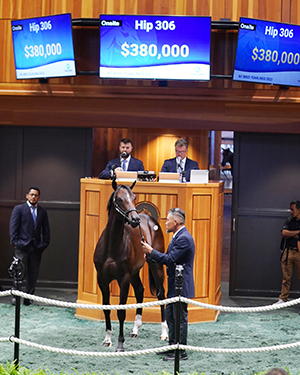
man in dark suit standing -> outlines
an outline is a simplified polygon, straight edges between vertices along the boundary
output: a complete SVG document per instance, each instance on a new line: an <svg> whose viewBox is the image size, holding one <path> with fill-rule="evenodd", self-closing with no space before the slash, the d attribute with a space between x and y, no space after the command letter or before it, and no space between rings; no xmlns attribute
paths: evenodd
<svg viewBox="0 0 300 375"><path fill-rule="evenodd" d="M12 212L10 220L10 239L14 249L15 257L22 261L26 270L26 288L25 292L29 294L34 294L36 284L38 276L42 253L48 247L50 240L50 229L48 219L47 211L37 204L40 198L40 190L35 187L31 187L26 194L27 201L23 204L15 206ZM24 299L24 305L30 305L32 300Z"/></svg>
<svg viewBox="0 0 300 375"><path fill-rule="evenodd" d="M182 297L191 298L195 297L193 269L195 250L195 246L193 238L185 226L185 212L179 208L173 208L168 211L166 227L168 233L173 233L173 237L169 245L166 253L162 253L152 248L149 244L142 242L143 251L151 259L167 266L168 284L168 289L167 298L176 297L175 273L176 265L180 265L184 266L184 280L182 290ZM169 330L169 345L175 344L175 322L176 304L167 304L166 311L166 318ZM187 303L181 303L180 339L180 344L187 345L188 319ZM175 355L174 351L168 351L160 354L167 354L164 360L166 361L175 359ZM186 352L181 349L179 358L184 360L188 359Z"/></svg>
<svg viewBox="0 0 300 375"><path fill-rule="evenodd" d="M188 149L188 143L185 139L181 138L175 142L175 151L176 157L171 159L165 160L160 172L171 172L176 173L176 172L180 173L182 178L182 182L190 182L190 173L192 169L199 170L199 167L197 162L193 160L187 158L186 156Z"/></svg>
<svg viewBox="0 0 300 375"><path fill-rule="evenodd" d="M99 179L111 179L116 171L144 171L143 162L140 160L131 156L131 153L133 149L132 143L130 139L125 138L121 140L119 145L120 157L112 160L108 162L105 169L99 174Z"/></svg>

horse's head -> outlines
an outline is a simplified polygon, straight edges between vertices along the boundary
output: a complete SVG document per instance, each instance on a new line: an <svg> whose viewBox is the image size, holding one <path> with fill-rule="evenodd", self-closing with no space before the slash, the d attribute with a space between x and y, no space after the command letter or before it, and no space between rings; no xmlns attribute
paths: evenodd
<svg viewBox="0 0 300 375"><path fill-rule="evenodd" d="M135 184L135 183L130 187L125 185L121 185L117 186L116 182L113 180L113 187L115 191L112 196L112 201L116 212L120 214L124 220L134 228L138 226L140 222L140 218L135 206L135 201L136 197L131 190Z"/></svg>
<svg viewBox="0 0 300 375"><path fill-rule="evenodd" d="M232 165L233 158L233 154L229 148L225 149L221 149L223 150L222 152L223 158L221 162L221 166L225 166L227 162L231 164L229 165Z"/></svg>

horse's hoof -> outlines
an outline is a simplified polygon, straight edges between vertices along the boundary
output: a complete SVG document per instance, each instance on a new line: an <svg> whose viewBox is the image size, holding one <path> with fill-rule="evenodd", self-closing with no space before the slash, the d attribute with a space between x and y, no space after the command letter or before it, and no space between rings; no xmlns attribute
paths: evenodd
<svg viewBox="0 0 300 375"><path fill-rule="evenodd" d="M134 333L131 332L130 334L130 338L137 338L138 336L138 334Z"/></svg>
<svg viewBox="0 0 300 375"><path fill-rule="evenodd" d="M126 350L123 348L118 348L117 347L116 352L123 352Z"/></svg>
<svg viewBox="0 0 300 375"><path fill-rule="evenodd" d="M168 336L163 336L163 335L160 337L162 341L168 341L169 340Z"/></svg>
<svg viewBox="0 0 300 375"><path fill-rule="evenodd" d="M112 342L103 342L103 346L106 347L111 347L112 346Z"/></svg>

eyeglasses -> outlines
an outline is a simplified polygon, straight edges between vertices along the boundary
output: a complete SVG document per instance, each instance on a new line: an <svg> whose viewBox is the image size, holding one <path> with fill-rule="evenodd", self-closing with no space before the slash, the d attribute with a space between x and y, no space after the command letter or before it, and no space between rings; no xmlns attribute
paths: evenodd
<svg viewBox="0 0 300 375"><path fill-rule="evenodd" d="M183 154L187 152L187 150L181 151L175 150L176 154Z"/></svg>

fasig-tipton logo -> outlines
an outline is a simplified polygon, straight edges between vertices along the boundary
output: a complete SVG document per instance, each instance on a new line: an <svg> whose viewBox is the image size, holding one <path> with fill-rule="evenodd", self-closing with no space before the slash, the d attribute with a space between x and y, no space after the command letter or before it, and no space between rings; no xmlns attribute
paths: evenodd
<svg viewBox="0 0 300 375"><path fill-rule="evenodd" d="M12 28L13 33L15 31L22 31L23 29L23 25L13 25Z"/></svg>
<svg viewBox="0 0 300 375"><path fill-rule="evenodd" d="M139 202L136 206L138 213L148 214L148 215L153 217L156 221L158 221L160 216L159 210L156 205L150 202L146 201L141 201L143 202Z"/></svg>
<svg viewBox="0 0 300 375"><path fill-rule="evenodd" d="M118 27L122 26L122 21L120 20L103 20L105 19L101 20L100 25L100 26L109 27Z"/></svg>
<svg viewBox="0 0 300 375"><path fill-rule="evenodd" d="M244 30L255 31L256 29L256 24L247 23L243 23L244 22L240 23L240 24L239 28Z"/></svg>

